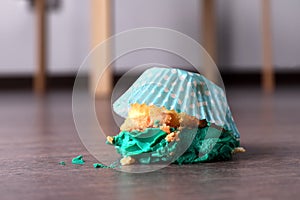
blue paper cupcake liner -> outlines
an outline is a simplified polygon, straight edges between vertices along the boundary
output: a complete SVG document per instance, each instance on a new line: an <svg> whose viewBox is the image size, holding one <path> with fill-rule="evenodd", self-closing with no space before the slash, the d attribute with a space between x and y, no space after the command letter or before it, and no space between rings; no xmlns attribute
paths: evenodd
<svg viewBox="0 0 300 200"><path fill-rule="evenodd" d="M114 111L119 115L126 118L131 104L137 103L141 104L154 105L160 107L164 107L170 110L174 110L179 113L185 113L191 116L193 116L200 120L204 119L209 122L223 127L227 130L232 131L236 138L240 137L239 133L235 124L228 105L224 91L218 86L207 79L202 75L175 68L158 68L154 67L146 70L123 95L114 102L113 107Z"/></svg>

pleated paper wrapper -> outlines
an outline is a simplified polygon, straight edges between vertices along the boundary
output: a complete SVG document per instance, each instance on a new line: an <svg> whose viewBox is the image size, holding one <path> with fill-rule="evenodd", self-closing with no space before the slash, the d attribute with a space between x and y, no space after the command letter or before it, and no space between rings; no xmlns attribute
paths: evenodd
<svg viewBox="0 0 300 200"><path fill-rule="evenodd" d="M181 69L173 68L160 68L154 67L149 69L148 69L136 80L130 88L113 103L113 108L116 113L122 117L126 118L131 104L137 103L141 104L154 105L167 108L169 110L174 110L179 113L185 113L191 116L193 116L201 120L205 119L207 121L223 127L227 130L232 131L236 138L241 137L234 122L224 91L218 86L200 74L186 71Z"/></svg>

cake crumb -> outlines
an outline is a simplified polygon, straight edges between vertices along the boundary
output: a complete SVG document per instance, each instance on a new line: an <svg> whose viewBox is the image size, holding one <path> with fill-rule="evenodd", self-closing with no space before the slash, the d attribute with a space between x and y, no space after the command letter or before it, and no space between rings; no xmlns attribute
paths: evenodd
<svg viewBox="0 0 300 200"><path fill-rule="evenodd" d="M232 153L243 153L247 151L242 147L238 147L234 149Z"/></svg>
<svg viewBox="0 0 300 200"><path fill-rule="evenodd" d="M170 134L170 126L168 126L164 124L163 126L160 126L160 129L168 134Z"/></svg>
<svg viewBox="0 0 300 200"><path fill-rule="evenodd" d="M124 166L125 165L129 165L135 163L135 159L130 156L126 157L125 157L120 160L120 164Z"/></svg>
<svg viewBox="0 0 300 200"><path fill-rule="evenodd" d="M173 132L169 134L165 137L166 142L167 141L168 142L179 141L179 140L178 136L179 132Z"/></svg>
<svg viewBox="0 0 300 200"><path fill-rule="evenodd" d="M107 136L107 140L110 144L114 144L113 143L114 138L110 136Z"/></svg>

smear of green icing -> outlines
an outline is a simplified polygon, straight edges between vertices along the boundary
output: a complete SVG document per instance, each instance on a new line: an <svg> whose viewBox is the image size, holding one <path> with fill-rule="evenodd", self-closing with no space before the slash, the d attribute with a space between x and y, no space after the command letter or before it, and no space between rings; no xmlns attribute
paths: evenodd
<svg viewBox="0 0 300 200"><path fill-rule="evenodd" d="M145 164L161 162L170 162L179 164L183 164L215 161L224 160L228 160L232 158L232 152L234 148L239 147L239 142L230 131L224 131L223 129L221 133L217 128L211 127L204 127L206 128L192 129L183 129L179 135L180 140L168 143L164 138L168 134L158 128L147 128L144 132L134 131L130 132L126 131L121 131L118 135L114 137L113 144L118 152L123 156L131 156L141 163Z"/></svg>
<svg viewBox="0 0 300 200"><path fill-rule="evenodd" d="M110 165L109 166L101 163L94 163L93 166L95 168L109 168L113 169L117 167L117 164L115 163L113 163Z"/></svg>
<svg viewBox="0 0 300 200"><path fill-rule="evenodd" d="M63 161L60 161L59 164L61 165L65 165L67 164Z"/></svg>
<svg viewBox="0 0 300 200"><path fill-rule="evenodd" d="M78 156L72 159L72 164L82 165L86 162L83 160L83 156L81 155Z"/></svg>
<svg viewBox="0 0 300 200"><path fill-rule="evenodd" d="M110 168L110 167L100 163L94 163L93 166L95 168Z"/></svg>

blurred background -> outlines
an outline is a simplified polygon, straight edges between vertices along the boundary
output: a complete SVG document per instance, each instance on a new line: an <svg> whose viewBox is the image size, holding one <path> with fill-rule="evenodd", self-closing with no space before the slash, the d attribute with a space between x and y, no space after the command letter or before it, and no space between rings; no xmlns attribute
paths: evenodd
<svg viewBox="0 0 300 200"><path fill-rule="evenodd" d="M259 85L263 62L263 42L261 26L262 22L262 5L261 0L216 0L214 4L216 35L215 39L216 55L215 60L225 79L228 83L246 81ZM60 79L55 81L69 80L70 84L80 65L92 47L93 27L91 11L92 7L92 1L86 0L76 0L76 2L68 0L48 0L46 13L47 17L46 54L47 76ZM27 0L1 0L0 5L0 76L1 88L10 87L23 87L30 84L30 79L34 74L37 68L37 42L36 14L33 1ZM110 35L134 28L150 26L170 28L184 33L203 44L203 17L202 10L204 1L192 0L185 2L179 0L151 1L129 0L125 1L113 0L110 5ZM283 1L279 0L272 0L270 6L272 56L272 66L279 78L291 75L284 79L288 81L290 77L300 73L300 40L299 36L300 30L299 14L300 1L296 0ZM114 75L119 75L136 65L152 61L172 66L185 66L185 62L174 55L158 53L153 51L146 50L133 53L119 59L114 66Z"/></svg>

